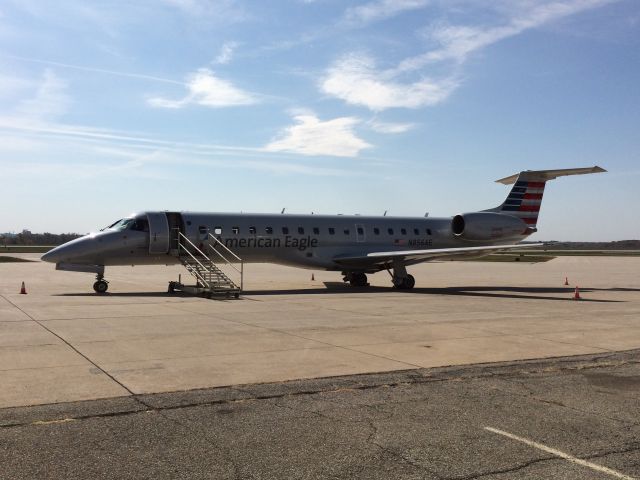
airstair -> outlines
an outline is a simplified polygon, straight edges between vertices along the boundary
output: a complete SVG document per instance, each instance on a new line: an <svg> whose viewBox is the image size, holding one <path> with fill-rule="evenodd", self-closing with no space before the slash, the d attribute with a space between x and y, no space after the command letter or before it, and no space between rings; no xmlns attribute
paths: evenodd
<svg viewBox="0 0 640 480"><path fill-rule="evenodd" d="M238 298L243 288L243 261L219 240L209 233L203 243L198 247L181 232L176 230L174 237L175 244L171 251L180 261L185 268L196 280L196 287L184 286L181 281L169 283L169 292L180 291L203 294L208 296L219 295ZM235 264L239 264L239 269Z"/></svg>

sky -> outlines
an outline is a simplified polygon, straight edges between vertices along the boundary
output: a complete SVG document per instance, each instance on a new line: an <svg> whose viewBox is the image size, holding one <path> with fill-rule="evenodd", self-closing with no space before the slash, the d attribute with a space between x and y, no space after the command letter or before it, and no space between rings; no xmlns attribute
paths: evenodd
<svg viewBox="0 0 640 480"><path fill-rule="evenodd" d="M272 2L252 0L94 0L3 0L0 9L0 232L90 232L137 211L165 210L321 213L448 216L498 206L510 189L493 181L524 170L567 168L598 165L608 170L605 174L560 178L547 185L535 239L586 241L640 239L640 2L634 0L279 0Z"/></svg>

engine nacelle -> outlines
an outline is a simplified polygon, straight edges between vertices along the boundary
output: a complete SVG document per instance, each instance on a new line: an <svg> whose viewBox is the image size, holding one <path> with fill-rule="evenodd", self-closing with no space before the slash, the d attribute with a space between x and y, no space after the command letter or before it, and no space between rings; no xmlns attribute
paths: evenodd
<svg viewBox="0 0 640 480"><path fill-rule="evenodd" d="M477 241L498 240L521 237L527 230L527 226L525 222L519 218L512 216L498 213L486 212L476 212L457 215L452 218L451 228L454 236L467 240Z"/></svg>

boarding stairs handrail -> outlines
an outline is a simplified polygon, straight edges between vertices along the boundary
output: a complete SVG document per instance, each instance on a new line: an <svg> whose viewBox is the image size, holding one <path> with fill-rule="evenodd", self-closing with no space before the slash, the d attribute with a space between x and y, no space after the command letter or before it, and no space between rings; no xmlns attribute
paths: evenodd
<svg viewBox="0 0 640 480"><path fill-rule="evenodd" d="M240 275L240 289L243 290L243 269L244 263L242 259L230 249L219 239L213 235L208 231L207 237L212 240L221 247L236 260L240 265L239 269L228 259L221 253L210 243L208 243L208 247L212 250L228 265Z"/></svg>
<svg viewBox="0 0 640 480"><path fill-rule="evenodd" d="M225 291L241 290L241 285L240 287L221 270L217 267L213 261L185 235L181 232L177 230L178 248L179 258L183 258L182 262L186 269L201 282L206 289L213 290L214 286L219 288L221 283L226 287ZM196 263L192 264L182 256L183 251ZM190 250L190 248L198 255L203 259L204 263ZM211 277L216 277L218 281L214 284ZM208 272L208 277L203 272ZM186 248L185 244L190 247Z"/></svg>
<svg viewBox="0 0 640 480"><path fill-rule="evenodd" d="M208 260L212 263L204 253L192 242L181 232L178 231L178 246L179 256L181 257L180 253L183 251L187 253L195 262L201 266L203 270L207 270L207 266L206 268L195 255L193 255L191 251L183 246L181 240L185 240L192 248L204 258ZM210 288L209 281L208 283L196 268L187 268L199 281L201 281L206 288Z"/></svg>

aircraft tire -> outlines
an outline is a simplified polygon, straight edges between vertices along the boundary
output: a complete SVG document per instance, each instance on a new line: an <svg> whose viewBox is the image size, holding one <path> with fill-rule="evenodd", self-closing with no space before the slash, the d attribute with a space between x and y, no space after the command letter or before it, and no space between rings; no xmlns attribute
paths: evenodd
<svg viewBox="0 0 640 480"><path fill-rule="evenodd" d="M355 287L364 287L368 285L367 278L366 274L362 273L353 273L351 276L350 284Z"/></svg>
<svg viewBox="0 0 640 480"><path fill-rule="evenodd" d="M407 277L401 278L394 278L393 284L394 288L402 290L409 290L415 287L415 278L411 275L407 275Z"/></svg>
<svg viewBox="0 0 640 480"><path fill-rule="evenodd" d="M98 280L100 281L96 281L93 285L93 288L95 292L101 294L106 293L106 292L108 288L108 283L104 280Z"/></svg>
<svg viewBox="0 0 640 480"><path fill-rule="evenodd" d="M414 288L415 284L415 279L412 275L408 275L405 279L403 283L403 288L408 290Z"/></svg>

